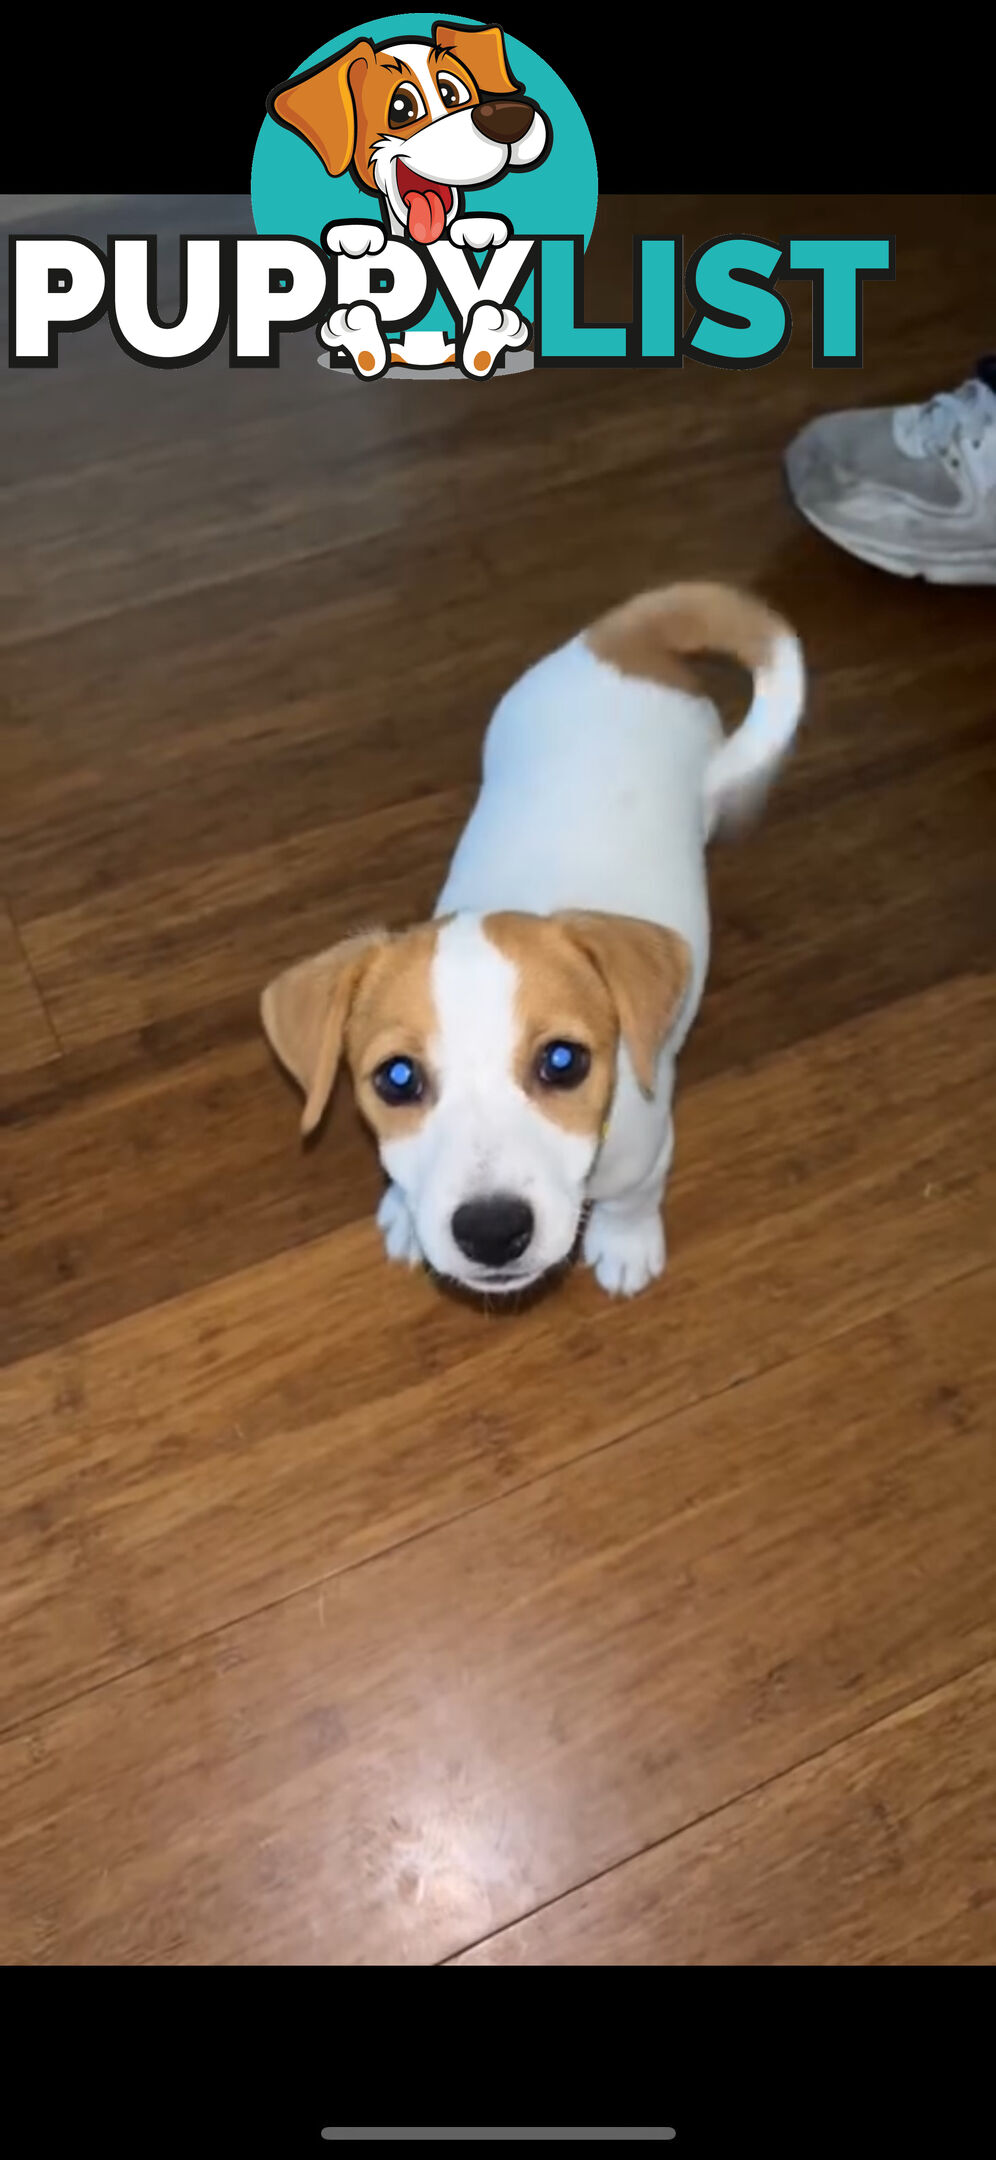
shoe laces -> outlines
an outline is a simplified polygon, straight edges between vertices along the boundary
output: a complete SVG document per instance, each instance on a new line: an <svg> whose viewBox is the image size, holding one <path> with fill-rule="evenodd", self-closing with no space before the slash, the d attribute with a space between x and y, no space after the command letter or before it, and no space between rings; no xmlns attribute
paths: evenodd
<svg viewBox="0 0 996 2160"><path fill-rule="evenodd" d="M987 429L996 425L996 396L988 386L976 377L951 392L941 392L920 406L902 407L896 416L895 434L900 446L909 455L920 458L948 450L956 436L965 434L973 448L978 448Z"/></svg>

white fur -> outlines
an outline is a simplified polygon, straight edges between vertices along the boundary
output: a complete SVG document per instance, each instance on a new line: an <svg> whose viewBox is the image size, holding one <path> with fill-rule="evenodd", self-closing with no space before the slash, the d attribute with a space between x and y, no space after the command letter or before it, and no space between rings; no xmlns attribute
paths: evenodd
<svg viewBox="0 0 996 2160"><path fill-rule="evenodd" d="M710 761L706 777L706 819L709 834L724 820L736 818L752 808L762 794L795 733L805 694L804 666L799 642L786 635L777 639L770 662L758 670L753 701L744 723L721 745Z"/></svg>
<svg viewBox="0 0 996 2160"><path fill-rule="evenodd" d="M449 227L449 238L455 245L475 251L501 247L507 244L511 231L509 223L503 218L494 213L457 217Z"/></svg>
<svg viewBox="0 0 996 2160"><path fill-rule="evenodd" d="M567 1256L590 1202L582 1252L606 1291L633 1295L664 1269L665 1245L660 1206L673 1146L671 1109L675 1060L700 1003L710 956L705 849L713 824L768 779L798 720L803 694L802 656L787 634L757 678L755 701L742 727L728 740L710 700L625 676L577 638L533 667L501 700L486 734L482 788L438 900L436 914L455 916L439 933L433 980L439 1038L429 1049L439 1094L416 1137L382 1145L382 1160L395 1183L381 1213L389 1252L410 1260L419 1247L437 1269L480 1287L491 1287L456 1248L449 1225L455 1207L488 1192L519 1195L532 1205L537 1228L515 1280L531 1281ZM692 979L678 1025L660 1057L653 1100L642 1095L623 1045L606 1135L600 1146L566 1133L527 1098L512 1074L516 968L488 938L479 918L494 911L520 910L543 915L572 907L638 917L679 932L692 950Z"/></svg>
<svg viewBox="0 0 996 2160"><path fill-rule="evenodd" d="M444 221L449 229L460 212L460 191L494 182L509 165L519 169L539 161L546 146L547 122L537 111L524 138L512 145L489 141L473 123L472 105L449 109L442 101L428 65L429 41L404 41L383 48L401 63L405 73L397 79L400 88L406 80L419 93L428 121L409 137L382 135L372 152L373 179L387 206L392 231L399 236L407 231L407 213L397 185L396 167L399 157L424 180L450 185L454 198Z"/></svg>
<svg viewBox="0 0 996 2160"><path fill-rule="evenodd" d="M471 310L464 330L461 349L462 362L465 366L468 358L479 379L486 379L493 372L502 351L516 349L525 343L529 334L529 325L514 308L503 307L488 301L479 301Z"/></svg>
<svg viewBox="0 0 996 2160"><path fill-rule="evenodd" d="M364 379L374 379L385 372L390 363L389 349L383 336L379 314L370 304L358 301L335 309L320 330L322 340L337 350L346 350L356 372ZM373 358L373 370L360 370L358 356L362 352Z"/></svg>
<svg viewBox="0 0 996 2160"><path fill-rule="evenodd" d="M516 1279L521 1283L535 1278L563 1258L573 1243L578 1221L578 1196L593 1162L595 1144L558 1128L531 1102L514 1078L516 969L485 934L475 914L462 914L440 930L432 970L432 990L438 1033L427 1049L437 1088L436 1098L415 1135L381 1143L381 1159L404 1200L418 1246L438 1272L484 1287L491 1287L487 1270L474 1267L458 1249L450 1229L454 1212L463 1202L498 1192L523 1199L534 1209L535 1229L528 1255ZM382 1229L391 1256L411 1259L411 1241L399 1227L400 1199L388 1199Z"/></svg>

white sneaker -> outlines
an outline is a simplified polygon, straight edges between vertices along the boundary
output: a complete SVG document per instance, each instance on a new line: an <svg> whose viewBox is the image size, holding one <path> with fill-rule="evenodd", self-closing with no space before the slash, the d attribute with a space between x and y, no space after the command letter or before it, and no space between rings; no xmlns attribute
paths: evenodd
<svg viewBox="0 0 996 2160"><path fill-rule="evenodd" d="M797 508L821 533L861 560L901 575L956 585L996 584L996 360L982 361L978 376L951 393L943 393L920 405L834 413L811 422L792 442L784 459L788 484Z"/></svg>

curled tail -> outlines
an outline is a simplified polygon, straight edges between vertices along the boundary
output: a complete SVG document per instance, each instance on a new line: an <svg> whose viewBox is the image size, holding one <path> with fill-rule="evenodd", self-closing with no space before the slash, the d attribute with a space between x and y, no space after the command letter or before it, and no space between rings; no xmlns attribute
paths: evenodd
<svg viewBox="0 0 996 2160"><path fill-rule="evenodd" d="M707 832L711 834L720 824L739 823L759 806L799 724L805 698L805 672L801 646L787 623L757 598L719 584L687 583L640 595L610 612L585 635L590 648L627 674L692 691L696 686L683 662L695 654L715 653L738 661L754 678L754 697L742 724L716 747L707 762L704 785Z"/></svg>

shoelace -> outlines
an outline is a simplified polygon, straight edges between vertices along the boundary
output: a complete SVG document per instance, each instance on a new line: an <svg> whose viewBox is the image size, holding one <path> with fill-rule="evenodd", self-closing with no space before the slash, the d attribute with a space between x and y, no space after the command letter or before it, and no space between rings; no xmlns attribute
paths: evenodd
<svg viewBox="0 0 996 2160"><path fill-rule="evenodd" d="M896 434L901 446L909 455L922 457L948 448L957 433L964 431L974 447L978 447L986 428L996 425L996 395L981 380L973 379L952 392L940 393L922 405L905 408L897 417Z"/></svg>

